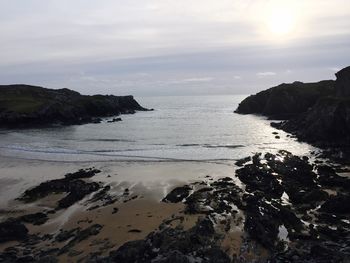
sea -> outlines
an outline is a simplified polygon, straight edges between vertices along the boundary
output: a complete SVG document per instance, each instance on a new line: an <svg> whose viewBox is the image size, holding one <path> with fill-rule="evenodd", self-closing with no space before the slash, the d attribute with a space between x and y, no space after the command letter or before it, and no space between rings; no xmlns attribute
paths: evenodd
<svg viewBox="0 0 350 263"><path fill-rule="evenodd" d="M153 97L138 97L134 98L143 106L155 110L122 116L122 121L109 123L110 118L104 118L102 123L68 126L60 126L47 128L0 130L0 156L11 157L22 159L62 162L123 162L127 161L158 162L210 161L215 162L233 161L250 155L257 152L275 152L282 149L298 155L310 155L310 151L316 151L313 147L288 136L285 132L274 129L270 125L271 121L262 116L236 114L234 111L238 105L246 96L242 95L228 95L224 96L175 96ZM278 132L279 139L275 137L274 132Z"/></svg>

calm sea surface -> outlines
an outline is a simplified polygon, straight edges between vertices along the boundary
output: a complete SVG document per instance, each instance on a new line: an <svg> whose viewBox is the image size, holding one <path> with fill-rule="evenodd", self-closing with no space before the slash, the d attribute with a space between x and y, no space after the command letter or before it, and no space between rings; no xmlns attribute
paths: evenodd
<svg viewBox="0 0 350 263"><path fill-rule="evenodd" d="M269 121L261 117L249 115L239 115L233 113L239 102L246 96L185 96L183 97L146 97L136 98L143 106L156 109L151 112L140 112L134 115L122 115L123 122L107 123L107 118L100 124L90 124L75 126L40 129L0 131L0 156L12 157L41 160L66 161L72 162L79 161L173 161L195 160L220 161L233 160L247 156L255 152L276 151L280 149L285 149L300 155L308 154L313 148L308 145L287 137L284 132L278 131L282 138L276 139L272 132L277 131L269 126Z"/></svg>

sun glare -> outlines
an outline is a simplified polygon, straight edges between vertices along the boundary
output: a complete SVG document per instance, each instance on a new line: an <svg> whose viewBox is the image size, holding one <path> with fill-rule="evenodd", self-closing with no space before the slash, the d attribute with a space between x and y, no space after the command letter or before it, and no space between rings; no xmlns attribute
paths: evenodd
<svg viewBox="0 0 350 263"><path fill-rule="evenodd" d="M294 28L295 24L295 18L293 14L287 10L276 10L272 12L268 18L268 27L271 32L278 35L286 35L292 32Z"/></svg>
<svg viewBox="0 0 350 263"><path fill-rule="evenodd" d="M277 37L290 37L296 29L297 17L296 9L295 9L290 5L285 4L281 5L276 5L270 6L265 14L265 23L270 36Z"/></svg>

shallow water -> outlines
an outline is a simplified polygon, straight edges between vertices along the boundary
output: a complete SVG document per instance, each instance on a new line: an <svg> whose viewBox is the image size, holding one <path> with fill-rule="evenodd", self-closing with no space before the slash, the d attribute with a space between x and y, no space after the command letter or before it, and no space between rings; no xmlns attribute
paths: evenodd
<svg viewBox="0 0 350 263"><path fill-rule="evenodd" d="M143 106L156 109L155 111L147 112L140 112L134 115L122 115L123 122L107 123L107 118L100 124L91 124L41 129L18 130L0 131L0 156L14 157L28 159L74 162L79 161L151 161L199 161L222 162L233 160L249 155L255 152L276 151L280 149L288 150L295 154L306 155L314 148L306 144L287 137L285 132L279 131L280 139L276 139L272 132L277 131L268 124L271 122L262 117L250 115L241 115L233 113L239 103L245 96L186 96L182 97L150 97L136 98Z"/></svg>

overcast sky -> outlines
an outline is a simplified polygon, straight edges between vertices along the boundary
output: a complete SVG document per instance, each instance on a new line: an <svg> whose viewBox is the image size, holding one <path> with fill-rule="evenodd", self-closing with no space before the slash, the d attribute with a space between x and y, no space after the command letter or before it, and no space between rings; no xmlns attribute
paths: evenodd
<svg viewBox="0 0 350 263"><path fill-rule="evenodd" d="M221 94L250 94L283 82L310 81L334 78L334 73L341 68L350 65L350 0L200 0L0 0L0 84L21 83L39 85L52 88L70 88L85 94L100 93L108 94L161 95Z"/></svg>

